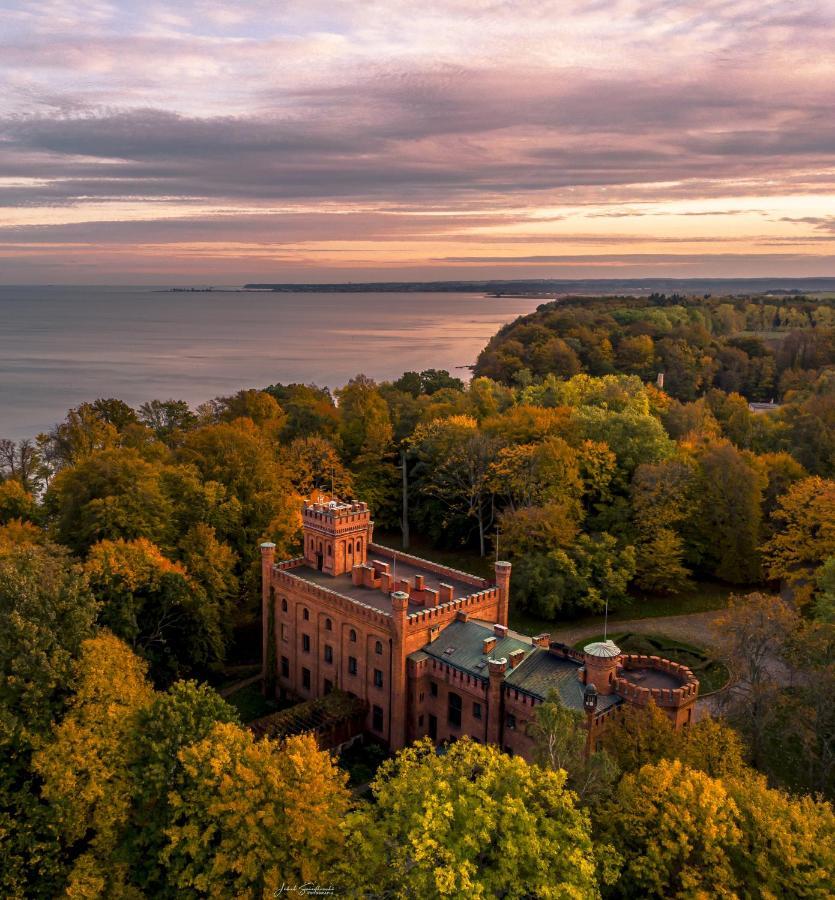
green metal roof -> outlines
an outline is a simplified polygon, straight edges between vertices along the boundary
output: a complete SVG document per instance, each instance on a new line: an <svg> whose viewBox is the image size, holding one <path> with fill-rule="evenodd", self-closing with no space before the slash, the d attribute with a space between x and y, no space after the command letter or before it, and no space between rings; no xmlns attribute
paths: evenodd
<svg viewBox="0 0 835 900"><path fill-rule="evenodd" d="M437 639L422 648L422 652L435 659L453 666L470 674L488 679L489 675L487 663L488 659L509 658L511 651L522 649L529 655L533 650L532 644L511 636L501 637L496 636L496 644L488 654L483 654L483 639L495 636L492 628L473 622L455 621L441 631Z"/></svg>
<svg viewBox="0 0 835 900"><path fill-rule="evenodd" d="M521 690L540 699L545 700L551 691L556 691L563 705L569 708L583 710L583 686L579 681L578 674L581 664L573 660L550 653L547 649L538 647L507 675L505 681L507 687ZM602 710L620 701L616 695L601 695L598 699L598 710Z"/></svg>

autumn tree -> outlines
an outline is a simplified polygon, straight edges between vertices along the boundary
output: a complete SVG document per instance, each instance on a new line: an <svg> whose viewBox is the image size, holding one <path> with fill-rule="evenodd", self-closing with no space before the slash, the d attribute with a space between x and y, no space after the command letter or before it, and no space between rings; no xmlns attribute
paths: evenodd
<svg viewBox="0 0 835 900"><path fill-rule="evenodd" d="M611 802L599 815L602 836L613 844L623 860L623 867L614 891L616 896L654 898L713 896L735 897L739 881L734 869L734 856L743 841L738 821L738 810L722 783L701 772L688 769L679 762L663 760L623 776Z"/></svg>
<svg viewBox="0 0 835 900"><path fill-rule="evenodd" d="M772 513L778 529L763 549L767 577L784 582L793 590L797 603L803 604L811 600L815 587L814 579L816 571L830 556L835 555L835 481L814 476L793 484L785 495L778 500L777 509Z"/></svg>
<svg viewBox="0 0 835 900"><path fill-rule="evenodd" d="M185 748L207 739L216 723L238 723L237 712L210 687L191 681L177 681L164 692L156 692L149 703L141 707L131 719L126 751L128 787L131 803L119 851L120 858L127 861L131 883L150 896L164 896L171 891L166 883L167 869L162 860L162 852L168 842L167 830L179 814L179 808L170 803L171 791L176 795L187 787L188 779L180 754Z"/></svg>
<svg viewBox="0 0 835 900"><path fill-rule="evenodd" d="M336 768L329 754L318 750L313 735L291 737L283 745L268 739L255 742L250 733L231 723L217 723L205 738L178 751L184 779L171 793L172 820L166 831L168 843L162 852L167 882L182 896L258 898L275 893L283 884L294 885L313 881L328 884L344 851L341 824L350 806L350 795L346 787L347 775Z"/></svg>
<svg viewBox="0 0 835 900"><path fill-rule="evenodd" d="M75 663L84 641L94 633L96 603L81 573L61 547L37 545L0 545L0 759L0 844L3 848L0 869L0 892L9 897L53 897L62 891L66 865L58 841L58 827L53 813L40 796L41 781L31 770L31 753L48 739L50 723L61 716L64 704L76 681Z"/></svg>
<svg viewBox="0 0 835 900"><path fill-rule="evenodd" d="M85 566L92 590L101 603L100 621L150 661L154 681L165 683L181 672L203 666L222 657L224 648L221 624L221 598L209 596L181 565L164 557L156 546L143 539L135 541L103 541L93 547Z"/></svg>
<svg viewBox="0 0 835 900"><path fill-rule="evenodd" d="M675 731L669 717L651 700L646 706L625 704L608 723L602 734L602 745L623 772L633 772L648 763L655 763L667 757L675 742Z"/></svg>
<svg viewBox="0 0 835 900"><path fill-rule="evenodd" d="M427 739L402 750L395 759L384 762L372 784L374 801L353 813L345 824L347 882L355 893L388 892L398 897L500 896L510 898L532 897L597 896L594 853L586 816L575 808L573 796L565 787L565 772L545 770L503 753L498 749L463 739L450 746L444 754L437 754Z"/></svg>
<svg viewBox="0 0 835 900"><path fill-rule="evenodd" d="M39 519L39 510L32 495L26 491L21 482L15 479L11 479L4 481L0 481L0 525L6 524L13 520L34 522Z"/></svg>
<svg viewBox="0 0 835 900"><path fill-rule="evenodd" d="M127 873L124 867L116 864L113 855L128 817L130 794L126 758L128 736L137 710L150 702L154 692L145 677L146 665L121 641L111 634L103 633L84 642L76 668L76 690L69 702L67 715L56 729L54 739L34 756L33 767L43 780L43 795L55 811L63 842L74 861L69 877L69 894L114 894L125 882Z"/></svg>
<svg viewBox="0 0 835 900"><path fill-rule="evenodd" d="M40 468L41 464L41 458L37 446L29 439L24 439L17 442L7 439L0 439L0 476L18 482L25 492L32 493L37 489L41 482Z"/></svg>

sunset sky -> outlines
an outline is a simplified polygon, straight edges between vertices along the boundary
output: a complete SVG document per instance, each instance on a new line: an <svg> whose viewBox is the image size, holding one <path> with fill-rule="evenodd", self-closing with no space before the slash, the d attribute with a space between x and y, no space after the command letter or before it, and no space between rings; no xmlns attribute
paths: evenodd
<svg viewBox="0 0 835 900"><path fill-rule="evenodd" d="M215 283L463 278L835 275L835 0L564 0L560 2L272 0L267 2L114 3L25 0L0 6L0 283Z"/></svg>

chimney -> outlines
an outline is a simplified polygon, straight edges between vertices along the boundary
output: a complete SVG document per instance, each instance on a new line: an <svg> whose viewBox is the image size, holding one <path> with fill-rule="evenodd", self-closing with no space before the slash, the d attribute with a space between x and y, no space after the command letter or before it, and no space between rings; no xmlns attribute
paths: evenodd
<svg viewBox="0 0 835 900"><path fill-rule="evenodd" d="M492 652L496 645L496 640L495 636L491 636L483 639L482 648L482 652L484 655L488 655Z"/></svg>
<svg viewBox="0 0 835 900"><path fill-rule="evenodd" d="M506 638L508 629L507 626L496 623L493 628L494 634L497 638Z"/></svg>
<svg viewBox="0 0 835 900"><path fill-rule="evenodd" d="M546 632L547 633L542 633L533 637L532 641L534 646L541 647L547 649L550 647L550 634Z"/></svg>
<svg viewBox="0 0 835 900"><path fill-rule="evenodd" d="M509 667L512 669L516 667L525 657L525 650L522 648L518 648L510 652L509 657Z"/></svg>

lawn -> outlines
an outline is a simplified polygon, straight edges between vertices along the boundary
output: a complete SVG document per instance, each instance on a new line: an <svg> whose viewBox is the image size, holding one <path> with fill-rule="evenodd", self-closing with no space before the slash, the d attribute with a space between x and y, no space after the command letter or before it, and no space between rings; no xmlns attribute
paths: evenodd
<svg viewBox="0 0 835 900"><path fill-rule="evenodd" d="M639 594L632 597L630 603L609 612L609 623L616 624L620 621L650 618L659 618L724 609L733 590L724 584L706 581L693 584L689 589L674 596ZM532 635L544 632L551 632L560 627L580 628L598 625L603 617L600 613L578 617L558 616L552 620L547 620L515 608L512 599L512 582L511 578L511 594L510 627L522 633Z"/></svg>
<svg viewBox="0 0 835 900"><path fill-rule="evenodd" d="M689 667L700 682L700 694L703 695L717 690L728 684L729 672L724 664L713 659L708 652L702 648L656 634L620 633L615 632L609 636L623 652L659 656ZM582 650L587 643L603 640L603 635L587 638L577 641L574 648Z"/></svg>

